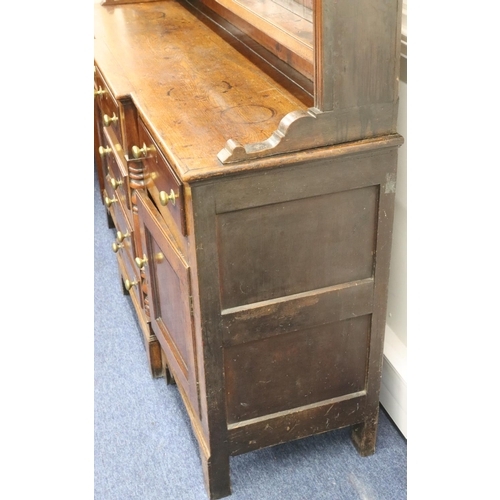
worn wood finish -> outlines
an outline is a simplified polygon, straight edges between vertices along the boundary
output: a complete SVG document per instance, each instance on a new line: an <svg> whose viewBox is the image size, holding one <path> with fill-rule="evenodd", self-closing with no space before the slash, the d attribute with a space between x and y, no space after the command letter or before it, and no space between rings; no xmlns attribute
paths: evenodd
<svg viewBox="0 0 500 500"><path fill-rule="evenodd" d="M199 395L197 381L196 359L191 307L191 278L189 266L175 249L168 236L168 230L163 224L158 212L152 203L140 193L137 193L137 202L138 212L141 223L141 240L146 262L144 267L148 288L151 326L165 353L170 371L178 384L182 385L194 412L200 415Z"/></svg>
<svg viewBox="0 0 500 500"><path fill-rule="evenodd" d="M148 292L144 285L145 281L144 272L134 267L136 257L143 256L139 235L139 227L135 202L135 189L142 189L144 185L144 167L139 161L130 167L127 157L127 149L124 144L137 144L137 111L129 95L130 84L119 70L119 66L105 47L100 51L105 65L108 61L114 84L109 84L98 67L94 66L94 82L95 132L99 142L94 146L100 158L102 173L102 198L107 207L108 226L116 230L115 247L120 271L122 275L122 285L124 294L130 296L138 317L138 321L143 334L143 340L151 373L155 377L161 377L166 374L160 345L151 328L150 323ZM113 116L113 112L118 118L117 125L105 126L104 115ZM131 294L124 284L125 280L133 284ZM120 254L126 246L128 258L124 259ZM98 151L102 147L102 156ZM124 261L130 265L125 266Z"/></svg>
<svg viewBox="0 0 500 500"><path fill-rule="evenodd" d="M249 38L255 41L258 45L252 43L245 39L244 43L254 51L261 53L264 59L272 65L279 67L280 71L294 73L289 69L292 68L301 75L292 76L312 97L313 92L312 83L314 72L312 49L302 48L302 55L297 51L290 50L286 44L279 43L275 39L262 29L267 27L270 23L265 23L261 26L255 22L248 22L243 18L239 16L232 10L225 7L215 0L188 0L190 4L194 5L198 10L205 11L200 5L200 1L216 13L227 21L220 23L225 29L229 29L232 33L236 33L240 30ZM273 59L273 55L287 65L285 67L278 65ZM261 68L265 71L267 66L261 63ZM242 35L237 34L238 39L243 39ZM254 20L255 16L251 16L250 21ZM227 20L232 24L229 27ZM217 19L217 16L210 16Z"/></svg>
<svg viewBox="0 0 500 500"><path fill-rule="evenodd" d="M102 144L101 133L101 127L99 126L100 116L100 111L98 105L94 100L94 160L95 166L97 173L98 181L100 189L100 193L102 193L104 189L104 171L103 158L99 152L99 148Z"/></svg>
<svg viewBox="0 0 500 500"><path fill-rule="evenodd" d="M305 76L312 78L310 71L313 66L314 55L313 50L313 35L312 22L275 2L263 0L218 0L218 3L234 14L231 18L240 19L236 23L243 28L247 25L252 26L253 30L248 30L248 34L254 36L258 41L268 37L274 42L267 45L270 50L285 61L295 66L298 70L303 69Z"/></svg>
<svg viewBox="0 0 500 500"><path fill-rule="evenodd" d="M282 116L296 109L306 109L303 103L288 92L284 86L262 72L241 53L228 44L177 2L166 1L115 7L121 11L118 19L110 10L97 6L95 12L95 35L100 41L95 45L96 59L102 60L109 73L116 72L115 65L108 60L108 52L119 54L126 48L134 48L135 57L129 52L120 57L121 73L126 73L130 85L129 92L146 126L157 139L158 147L174 160L172 166L181 174L190 169L212 168L217 153L230 136L244 143L264 140L276 129Z"/></svg>
<svg viewBox="0 0 500 500"><path fill-rule="evenodd" d="M260 28L243 25L244 35L208 10L212 1L164 1L95 7L95 89L105 89L96 96L97 135L110 151L103 161L104 190L117 231L128 233L117 248L118 265L139 319L153 376L162 376L180 392L199 445L203 475L209 497L214 500L231 494L228 457L350 425L354 446L362 456L375 451L398 149L403 140L393 129L397 98L392 54L397 0L380 0L380 10L366 16L375 3L362 0L357 7L344 0L324 3L321 12L316 12L317 35L315 109L298 75L295 87L288 84L295 74L255 45ZM221 146L233 136L226 151L217 156ZM119 117L105 126L103 115ZM367 63L371 78L361 77ZM349 30L350 25L358 40L355 44Z"/></svg>
<svg viewBox="0 0 500 500"><path fill-rule="evenodd" d="M304 59L288 49L266 33L256 28L255 24L248 23L223 6L215 0L187 0L185 4L187 8L195 14L201 21L205 23L224 40L230 42L232 46L241 52L249 60L255 64L277 82L282 82L289 92L300 100L307 106L311 106L313 102L313 59Z"/></svg>
<svg viewBox="0 0 500 500"><path fill-rule="evenodd" d="M354 2L350 0L316 0L314 7L315 70L314 81L315 106L305 111L295 111L284 117L276 131L266 140L258 143L246 144L234 138L229 140L218 156L222 163L229 163L276 154L379 136L396 132L397 116L402 0L362 0Z"/></svg>

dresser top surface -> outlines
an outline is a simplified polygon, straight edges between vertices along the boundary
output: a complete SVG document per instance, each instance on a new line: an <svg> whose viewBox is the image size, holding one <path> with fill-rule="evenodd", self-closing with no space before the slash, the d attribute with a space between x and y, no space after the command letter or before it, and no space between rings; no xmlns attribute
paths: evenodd
<svg viewBox="0 0 500 500"><path fill-rule="evenodd" d="M277 129L281 119L289 112L306 109L305 105L215 33L192 13L174 0L167 1L110 6L95 5L95 60L115 96L121 98L130 95L140 115L182 177L194 170L207 175L211 169L220 169L222 165L216 156L230 138L244 145L265 140Z"/></svg>

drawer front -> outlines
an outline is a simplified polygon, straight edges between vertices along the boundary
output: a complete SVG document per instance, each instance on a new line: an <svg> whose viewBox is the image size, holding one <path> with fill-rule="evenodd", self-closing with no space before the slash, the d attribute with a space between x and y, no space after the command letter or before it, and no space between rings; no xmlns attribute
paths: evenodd
<svg viewBox="0 0 500 500"><path fill-rule="evenodd" d="M173 220L175 226L181 234L185 236L187 234L185 221L184 196L182 184L164 156L159 149L152 136L142 121L139 118L139 125L138 129L140 146L136 146L132 148L132 153L134 157L143 161L145 169L144 173L146 181L147 188L158 209L164 218Z"/></svg>
<svg viewBox="0 0 500 500"><path fill-rule="evenodd" d="M128 213L127 206L127 198L125 192L122 188L122 186L115 187L116 185L114 177L110 173L109 168L106 168L107 173L104 179L104 187L105 189L103 194L104 202L106 206L110 212L116 225L115 207L119 204L121 211Z"/></svg>
<svg viewBox="0 0 500 500"><path fill-rule="evenodd" d="M200 408L197 377L194 329L191 305L191 285L190 268L171 243L168 230L157 213L153 204L143 193L137 192L137 205L140 221L140 230L141 244L147 260L144 268L149 296L151 326L159 341L166 356L169 368L177 383L188 397L194 412L200 416Z"/></svg>
<svg viewBox="0 0 500 500"><path fill-rule="evenodd" d="M124 286L133 298L139 308L142 308L141 283L140 278L137 273L135 264L132 261L129 252L122 248L117 255L122 264L121 269Z"/></svg>
<svg viewBox="0 0 500 500"><path fill-rule="evenodd" d="M116 229L116 238L113 244L113 249L116 253L123 254L127 253L132 262L136 254L134 244L133 231L125 214L125 210L120 201L113 204L113 214L112 214Z"/></svg>
<svg viewBox="0 0 500 500"><path fill-rule="evenodd" d="M104 171L108 179L109 184L115 193L116 197L121 199L123 204L130 210L131 208L130 200L129 177L121 147L119 144L113 144L108 134L105 132L102 134L103 138L103 145L98 149L104 165Z"/></svg>
<svg viewBox="0 0 500 500"><path fill-rule="evenodd" d="M121 144L123 143L121 128L119 107L118 105L105 81L100 74L99 70L97 68L94 74L94 96L101 112L101 122L100 124L103 128L112 130Z"/></svg>

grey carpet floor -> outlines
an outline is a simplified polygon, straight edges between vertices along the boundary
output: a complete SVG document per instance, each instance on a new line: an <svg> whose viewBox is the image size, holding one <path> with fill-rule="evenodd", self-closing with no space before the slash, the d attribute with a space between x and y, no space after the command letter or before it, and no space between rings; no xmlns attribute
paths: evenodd
<svg viewBox="0 0 500 500"><path fill-rule="evenodd" d="M94 222L95 232L94 255L94 471L95 500L207 500L197 445L176 386L167 386L164 379L151 379L140 331L130 299L122 294L116 259L111 247L115 237L114 230L108 228L105 211L100 199L98 185L95 179L94 202ZM407 442L382 409L380 419L376 453L366 459L359 456L351 443L348 429L343 429L231 458L232 500L399 500L406 499Z"/></svg>

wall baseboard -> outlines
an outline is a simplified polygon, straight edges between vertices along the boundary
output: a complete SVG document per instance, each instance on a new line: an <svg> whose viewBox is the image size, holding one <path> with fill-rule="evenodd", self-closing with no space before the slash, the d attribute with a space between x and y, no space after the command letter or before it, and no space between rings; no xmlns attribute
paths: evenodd
<svg viewBox="0 0 500 500"><path fill-rule="evenodd" d="M407 438L407 384L406 380L407 362L407 348L396 335L389 326L386 326L384 349L384 361L382 375L382 382L380 396L380 402L399 429L403 435Z"/></svg>

